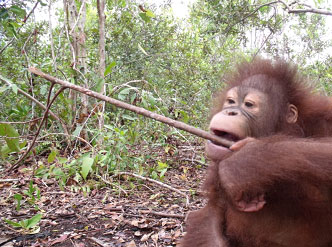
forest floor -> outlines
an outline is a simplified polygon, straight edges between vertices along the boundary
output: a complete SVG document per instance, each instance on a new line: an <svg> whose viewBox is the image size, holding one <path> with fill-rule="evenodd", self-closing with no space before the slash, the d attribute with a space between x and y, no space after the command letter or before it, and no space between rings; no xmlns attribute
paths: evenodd
<svg viewBox="0 0 332 247"><path fill-rule="evenodd" d="M85 196L81 191L76 192L70 191L70 185L61 190L55 179L42 180L32 176L31 168L29 173L27 167L32 164L25 163L15 174L9 176L2 176L0 184L0 215L1 219L0 232L0 246L70 246L79 247L102 246L122 247L165 246L175 246L183 236L185 232L185 217L188 212L202 207L204 200L202 199L201 186L207 166L201 165L199 161L203 154L204 148L202 144L187 144L176 143L176 152L165 153L164 149L156 150L170 166L162 182L181 192L179 193L154 182L141 180L128 175L110 179L109 185L103 181L104 187L93 190ZM33 203L44 213L35 233L31 234L21 228L15 228L3 220L8 219L16 222L30 218L37 213L36 208L29 206L27 201L22 200L20 211L16 210L17 202L13 196L28 189L31 179L40 190L40 199ZM121 184L121 190L115 186L111 184ZM189 205L186 205L186 194L189 199ZM4 180L14 178L14 181Z"/></svg>

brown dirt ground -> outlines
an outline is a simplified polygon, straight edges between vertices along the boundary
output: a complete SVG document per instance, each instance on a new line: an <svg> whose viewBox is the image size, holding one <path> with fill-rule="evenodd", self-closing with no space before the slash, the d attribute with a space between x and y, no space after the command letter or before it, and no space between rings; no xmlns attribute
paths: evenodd
<svg viewBox="0 0 332 247"><path fill-rule="evenodd" d="M182 191L190 197L190 205L186 206L186 199L182 195L153 183L136 179L129 176L124 176L110 179L110 184L105 184L102 180L98 180L104 187L91 191L87 196L80 192L72 192L69 186L61 191L55 179L43 180L37 179L23 169L19 169L15 174L2 176L1 179L15 178L19 180L8 182L0 182L0 246L70 246L81 247L104 246L124 247L163 246L175 246L184 234L185 230L184 218L188 211L197 209L202 207L201 183L204 177L207 165L200 165L197 161L201 159L204 149L202 144L176 144L176 152L170 152L166 154L164 150L158 150L170 166L162 182ZM30 234L6 224L3 220L8 219L17 221L32 217L37 212L27 201L22 201L21 209L16 212L16 202L13 198L13 195L27 189L31 178L41 191L41 198L36 203L43 214L38 233ZM90 181L97 181L98 177L92 177ZM115 185L120 183L121 189ZM25 163L25 168L31 164Z"/></svg>

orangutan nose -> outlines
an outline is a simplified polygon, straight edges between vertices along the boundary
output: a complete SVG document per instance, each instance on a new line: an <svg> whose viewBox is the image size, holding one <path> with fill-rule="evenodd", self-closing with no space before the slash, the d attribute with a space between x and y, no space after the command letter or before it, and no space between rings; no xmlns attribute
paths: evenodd
<svg viewBox="0 0 332 247"><path fill-rule="evenodd" d="M239 115L239 110L235 109L225 109L224 112L225 115L231 116L235 116Z"/></svg>

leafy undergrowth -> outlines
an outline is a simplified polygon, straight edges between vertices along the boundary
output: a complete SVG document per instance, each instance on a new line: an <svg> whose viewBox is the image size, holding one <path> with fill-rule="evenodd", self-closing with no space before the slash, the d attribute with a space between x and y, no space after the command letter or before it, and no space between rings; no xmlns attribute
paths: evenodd
<svg viewBox="0 0 332 247"><path fill-rule="evenodd" d="M185 231L184 218L188 211L202 207L202 198L200 194L201 182L204 177L206 166L199 164L195 155L202 152L202 146L181 146L172 158L173 162L164 177L162 182L188 195L191 202L186 206L186 198L181 194L174 192L155 183L140 180L127 175L119 177L113 179L111 184L104 183L101 188L90 191L90 193L72 192L69 186L61 190L55 179L42 180L34 177L22 169L12 176L3 177L0 184L0 213L1 217L0 234L0 246L76 246L80 247L87 246L123 246L129 247L140 246L175 246L182 237ZM42 212L42 218L35 226L26 220L36 216L38 212ZM25 227L16 227L5 222L9 220L13 222L20 223ZM24 194L24 199L16 198L16 194ZM11 178L18 179L13 181L7 180Z"/></svg>

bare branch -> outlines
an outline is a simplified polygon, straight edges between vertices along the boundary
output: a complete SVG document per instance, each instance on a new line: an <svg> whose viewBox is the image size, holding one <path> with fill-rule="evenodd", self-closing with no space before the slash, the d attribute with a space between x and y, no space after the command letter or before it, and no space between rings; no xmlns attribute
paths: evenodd
<svg viewBox="0 0 332 247"><path fill-rule="evenodd" d="M21 180L19 179L0 179L0 183L14 182Z"/></svg>
<svg viewBox="0 0 332 247"><path fill-rule="evenodd" d="M51 51L53 63L54 71L58 70L57 69L56 58L54 48L54 41L52 31L53 30L52 25L52 0L50 0L49 3L48 9L49 21L48 19L49 25L49 34L51 47Z"/></svg>
<svg viewBox="0 0 332 247"><path fill-rule="evenodd" d="M81 2L81 7L77 16L76 23L75 21L74 25L69 33L71 35L76 27L80 18L81 14L85 4L85 0L83 0L82 4Z"/></svg>
<svg viewBox="0 0 332 247"><path fill-rule="evenodd" d="M186 199L186 204L188 207L189 203L189 199L187 195L181 191L171 186L156 180L150 178L144 177L140 175L134 173L128 172L120 172L115 175L127 175L132 176L138 178L142 180L151 182L160 186L166 188L175 192L179 194L184 196Z"/></svg>
<svg viewBox="0 0 332 247"><path fill-rule="evenodd" d="M177 218L184 219L185 217L185 215L179 214L173 214L161 212L151 211L153 210L140 210L139 213L144 214L150 214L163 217L172 218Z"/></svg>
<svg viewBox="0 0 332 247"><path fill-rule="evenodd" d="M29 94L19 88L18 87L18 92L37 104L40 107L45 110L48 108L40 102ZM50 110L49 111L50 116L61 124L66 134L68 134L68 130L66 125L64 124L63 120L62 120L54 113ZM10 82L0 75L0 80L4 81L6 83L11 86L12 84Z"/></svg>
<svg viewBox="0 0 332 247"><path fill-rule="evenodd" d="M25 121L11 122L6 122L0 121L0 124L28 124L26 123L36 122L40 120L41 119L43 118L40 117L38 118L36 118L31 120Z"/></svg>
<svg viewBox="0 0 332 247"><path fill-rule="evenodd" d="M120 85L116 86L112 89L112 93L114 93L124 87L128 87L129 85L129 84L133 83L142 82L146 84L147 84L149 83L145 80L132 80L130 81L129 81Z"/></svg>
<svg viewBox="0 0 332 247"><path fill-rule="evenodd" d="M72 137L77 139L83 142L92 149L93 149L93 146L88 142L82 138L78 136L74 135L72 135L61 133L49 133L45 135L38 138L38 140L46 138L47 136L54 135L62 135L68 137L66 138L71 137Z"/></svg>
<svg viewBox="0 0 332 247"><path fill-rule="evenodd" d="M332 12L327 10L314 8L309 5L305 3L297 2L298 1L294 2L300 7L306 7L302 9L300 9L290 8L291 4L288 5L285 1L281 0L278 1L278 2L283 4L287 10L288 13L312 13L324 15L332 15ZM294 4L293 2L292 5Z"/></svg>
<svg viewBox="0 0 332 247"><path fill-rule="evenodd" d="M174 120L153 112L147 110L143 108L132 105L109 97L80 86L72 84L66 81L64 81L44 73L34 67L30 67L29 70L30 72L40 76L50 81L50 82L59 84L65 87L70 88L74 90L95 98L105 101L123 109L125 109L150 118L169 125L174 127L185 131L195 135L212 141L222 145L226 147L230 147L234 142L219 137L207 132L184 123L179 121Z"/></svg>
<svg viewBox="0 0 332 247"><path fill-rule="evenodd" d="M51 101L48 105L44 113L42 120L36 133L35 136L27 150L15 164L8 169L8 171L12 171L12 170L17 168L23 160L27 157L29 153L32 149L33 148L39 134L43 124L47 117L47 115L51 106L55 100L59 95L66 87L61 87L54 96Z"/></svg>

